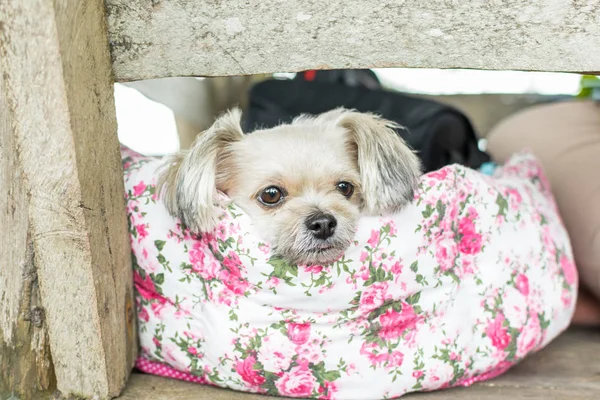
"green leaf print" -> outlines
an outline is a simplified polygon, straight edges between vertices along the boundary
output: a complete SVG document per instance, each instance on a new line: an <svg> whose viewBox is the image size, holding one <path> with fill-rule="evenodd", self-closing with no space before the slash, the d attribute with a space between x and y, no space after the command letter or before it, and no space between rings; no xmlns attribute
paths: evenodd
<svg viewBox="0 0 600 400"><path fill-rule="evenodd" d="M417 272L418 268L418 261L414 261L411 265L410 267L411 271L416 272Z"/></svg>
<svg viewBox="0 0 600 400"><path fill-rule="evenodd" d="M538 313L538 317L540 322L540 326L542 330L546 330L549 326L550 324L550 320L546 319L545 316L545 312L541 312L543 313Z"/></svg>
<svg viewBox="0 0 600 400"><path fill-rule="evenodd" d="M519 330L513 327L510 327L508 331L508 332L511 337L511 341L505 351L507 352L507 360L514 360L517 350L517 340L520 334Z"/></svg>
<svg viewBox="0 0 600 400"><path fill-rule="evenodd" d="M153 280L155 284L162 285L164 282L164 273L159 273L154 276Z"/></svg>
<svg viewBox="0 0 600 400"><path fill-rule="evenodd" d="M422 212L422 216L425 218L430 218L433 213L434 209L432 208L430 204L427 204L426 209Z"/></svg>
<svg viewBox="0 0 600 400"><path fill-rule="evenodd" d="M298 277L298 269L297 265L292 265L283 259L276 257L271 257L268 262L269 265L273 266L273 272L268 277L275 277L284 280L288 285L295 286L292 282L293 277Z"/></svg>
<svg viewBox="0 0 600 400"><path fill-rule="evenodd" d="M499 193L496 199L496 204L497 204L499 208L498 215L505 216L506 216L506 212L508 208L508 203L506 199L500 194Z"/></svg>
<svg viewBox="0 0 600 400"><path fill-rule="evenodd" d="M421 292L418 292L410 296L406 299L406 302L411 305L417 304L420 298Z"/></svg>
<svg viewBox="0 0 600 400"><path fill-rule="evenodd" d="M438 200L436 204L436 209L438 213L440 221L443 217L444 217L446 208L446 205L441 202L443 201L439 200Z"/></svg>
<svg viewBox="0 0 600 400"><path fill-rule="evenodd" d="M162 251L166 243L166 241L162 240L155 240L154 243L158 251Z"/></svg>
<svg viewBox="0 0 600 400"><path fill-rule="evenodd" d="M324 377L326 381L331 382L336 380L340 378L341 376L340 372L339 371L331 370L324 373L323 376Z"/></svg>

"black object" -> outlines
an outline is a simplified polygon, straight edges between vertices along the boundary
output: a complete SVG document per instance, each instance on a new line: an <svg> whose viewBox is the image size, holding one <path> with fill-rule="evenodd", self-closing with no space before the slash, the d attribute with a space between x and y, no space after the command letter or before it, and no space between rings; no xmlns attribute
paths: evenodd
<svg viewBox="0 0 600 400"><path fill-rule="evenodd" d="M322 82L337 83L352 87L363 87L369 89L381 89L381 84L377 76L373 71L366 69L350 69L346 70L309 70L297 74L294 80L300 80L310 82Z"/></svg>
<svg viewBox="0 0 600 400"><path fill-rule="evenodd" d="M273 127L282 123L289 123L295 117L301 114L318 114L339 107L378 114L407 128L398 132L418 154L427 173L449 164L457 163L476 169L483 163L489 161L489 157L478 149L476 136L473 127L467 117L454 108L429 100L409 96L376 88L370 89L378 84L376 76L370 71L366 74L354 74L352 79L346 74L335 71L312 71L307 77L307 73L298 74L299 78L292 80L269 80L258 83L250 91L248 108L244 115L243 127L245 131ZM323 76L324 72L334 73Z"/></svg>

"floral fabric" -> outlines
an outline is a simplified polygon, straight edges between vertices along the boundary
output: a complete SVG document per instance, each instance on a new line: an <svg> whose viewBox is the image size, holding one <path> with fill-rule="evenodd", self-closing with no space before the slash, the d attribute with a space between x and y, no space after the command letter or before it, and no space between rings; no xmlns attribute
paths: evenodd
<svg viewBox="0 0 600 400"><path fill-rule="evenodd" d="M122 148L131 239L141 351L137 366L147 372L245 391L274 395L328 399L390 399L407 393L465 385L500 374L528 355L544 347L568 326L573 312L578 281L569 240L539 163L528 153L516 155L491 177L455 164L423 176L413 204L394 216L362 218L354 242L341 259L331 265L295 266L270 255L269 246L253 235L250 217L223 196L224 206L220 226L213 232L194 236L166 212L155 191L157 161Z"/></svg>

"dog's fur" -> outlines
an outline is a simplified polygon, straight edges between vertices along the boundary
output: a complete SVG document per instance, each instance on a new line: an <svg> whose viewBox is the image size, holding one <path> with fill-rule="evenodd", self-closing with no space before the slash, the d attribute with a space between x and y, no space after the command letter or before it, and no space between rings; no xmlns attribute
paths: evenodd
<svg viewBox="0 0 600 400"><path fill-rule="evenodd" d="M308 264L322 264L331 262L340 257L353 239L358 218L361 214L378 215L395 212L411 202L421 171L419 159L394 130L398 125L374 115L342 109L336 109L318 116L301 116L291 123L245 135L240 126L241 111L235 109L217 119L213 126L198 137L191 149L167 157L160 173L158 185L168 211L195 232L211 232L218 222L219 205L215 203L218 191L222 191L250 215L258 231L271 246L272 252L293 263ZM306 221L317 213L332 216L337 222L332 235L324 239L317 238L308 228ZM283 200L275 206L266 206L258 200L263 190L273 186L280 188L284 194ZM354 187L354 193L349 198L342 195L336 185L340 182L350 182Z"/></svg>

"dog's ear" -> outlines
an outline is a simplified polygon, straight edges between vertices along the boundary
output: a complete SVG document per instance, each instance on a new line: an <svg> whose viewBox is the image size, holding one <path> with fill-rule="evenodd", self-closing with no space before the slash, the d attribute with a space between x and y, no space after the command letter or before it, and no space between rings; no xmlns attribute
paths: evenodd
<svg viewBox="0 0 600 400"><path fill-rule="evenodd" d="M217 191L218 164L223 162L222 158L227 156L226 146L242 139L244 135L240 125L241 110L235 108L217 119L209 129L198 136L190 149L182 151L171 156L166 157L159 172L158 185L158 191L161 196L168 211L172 216L179 217L184 224L194 232L209 232L214 229L218 221L218 207L215 203Z"/></svg>
<svg viewBox="0 0 600 400"><path fill-rule="evenodd" d="M317 116L315 122L321 124L337 123L341 116L354 112L352 111L342 107L339 107L322 113Z"/></svg>
<svg viewBox="0 0 600 400"><path fill-rule="evenodd" d="M349 150L355 153L362 182L363 202L363 209L367 214L378 215L397 211L412 201L421 175L421 165L419 159L395 130L402 127L393 122L386 120L375 115L347 110L338 109L330 112L330 116L336 116L335 124L345 129L348 134L348 142Z"/></svg>

